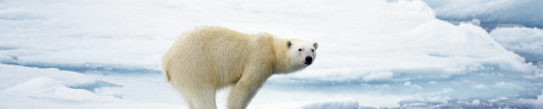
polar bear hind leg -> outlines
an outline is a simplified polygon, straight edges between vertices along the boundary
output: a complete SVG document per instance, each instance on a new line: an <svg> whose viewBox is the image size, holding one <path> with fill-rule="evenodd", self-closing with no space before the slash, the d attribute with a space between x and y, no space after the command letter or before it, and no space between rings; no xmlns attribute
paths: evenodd
<svg viewBox="0 0 543 109"><path fill-rule="evenodd" d="M184 90L180 91L180 92L183 96L183 97L190 109L217 109L216 104L216 91L215 87L204 85L200 85L202 86L185 87Z"/></svg>

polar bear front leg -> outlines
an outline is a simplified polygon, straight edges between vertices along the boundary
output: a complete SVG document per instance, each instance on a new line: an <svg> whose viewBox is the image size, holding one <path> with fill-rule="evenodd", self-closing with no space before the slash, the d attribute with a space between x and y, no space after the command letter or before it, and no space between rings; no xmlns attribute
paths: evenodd
<svg viewBox="0 0 543 109"><path fill-rule="evenodd" d="M227 105L228 109L245 109L248 104L250 101L252 99L259 89L271 74L272 71L271 68L257 68L257 66L252 66L254 67L250 68L244 72L242 76L238 82L234 85L230 87L227 101ZM264 66L258 66L261 67L266 67Z"/></svg>

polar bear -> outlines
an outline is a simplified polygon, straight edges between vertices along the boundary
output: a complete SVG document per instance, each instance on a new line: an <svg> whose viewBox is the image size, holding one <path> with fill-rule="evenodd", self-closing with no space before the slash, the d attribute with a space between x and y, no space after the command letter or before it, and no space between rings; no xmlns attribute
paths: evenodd
<svg viewBox="0 0 543 109"><path fill-rule="evenodd" d="M169 83L183 96L185 101L191 109L217 109L215 99L217 90L228 87L227 104L227 108L232 109L241 109L245 108L261 86L272 74L287 73L303 69L312 64L316 57L315 51L319 45L316 42L312 43L300 40L279 38L267 33L250 34L246 34L220 27L208 26L203 27L198 27L182 34L163 56L161 66L164 74Z"/></svg>

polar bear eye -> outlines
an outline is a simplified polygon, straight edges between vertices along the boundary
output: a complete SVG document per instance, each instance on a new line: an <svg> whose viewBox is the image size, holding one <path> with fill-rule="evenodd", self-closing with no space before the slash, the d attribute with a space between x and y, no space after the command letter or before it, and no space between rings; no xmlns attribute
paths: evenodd
<svg viewBox="0 0 543 109"><path fill-rule="evenodd" d="M311 49L311 52L314 52L314 49Z"/></svg>
<svg viewBox="0 0 543 109"><path fill-rule="evenodd" d="M298 51L302 51L301 47L299 50L298 48Z"/></svg>

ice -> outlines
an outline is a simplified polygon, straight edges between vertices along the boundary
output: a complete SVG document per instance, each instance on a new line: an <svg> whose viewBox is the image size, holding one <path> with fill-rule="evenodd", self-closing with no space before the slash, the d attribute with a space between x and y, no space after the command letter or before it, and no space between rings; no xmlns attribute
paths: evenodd
<svg viewBox="0 0 543 109"><path fill-rule="evenodd" d="M180 32L176 27L165 27L171 29L160 29L147 24L137 23L146 20L156 22L163 20L142 18L140 14L134 13L130 14L131 10L137 8L141 10L148 10L146 7L117 4L123 1L83 1L79 2L71 1L52 1L14 0L12 1L2 1L0 15L4 19L0 19L2 36L1 34L0 48L3 48L1 61L4 63L42 67L58 67L70 70L83 71L89 69L120 71L127 70L127 72L142 71L147 72L151 69L159 69L157 64L160 59L162 51L167 49L167 45L171 43ZM164 31L156 31L150 32L146 30L176 30L176 32L167 32L167 35L163 35ZM130 10L109 11L112 9L116 10L121 8ZM133 21L129 21L125 18L138 18ZM116 25L123 22L127 25ZM146 14L153 18L158 18L152 15ZM146 3L137 2L144 6ZM127 54L138 54L136 55L125 55Z"/></svg>
<svg viewBox="0 0 543 109"><path fill-rule="evenodd" d="M130 99L126 99L126 95L121 92L124 88L117 84L104 80L100 79L95 76L89 75L85 75L80 73L68 71L63 71L53 68L44 69L0 64L0 78L2 82L0 89L0 107L4 108L15 109L41 108L46 109L69 109L74 108L87 109L104 108L102 109L131 108L141 109L150 108L159 108L172 109L182 107L179 105L156 102L141 102Z"/></svg>
<svg viewBox="0 0 543 109"><path fill-rule="evenodd" d="M75 72L65 71L61 71L57 69L53 68L46 69L32 68L17 66L10 65L0 64L0 68L2 73L1 79L3 80L3 84L0 88L3 94L14 95L26 96L31 97L39 97L55 99L54 97L61 97L57 99L90 99L95 98L101 96L92 96L95 94L91 93L96 90L104 90L100 88L109 87L120 87L122 86L110 82L91 77ZM73 96L75 95L83 95L84 97ZM67 94L73 94L71 95L65 95Z"/></svg>
<svg viewBox="0 0 543 109"><path fill-rule="evenodd" d="M542 94L537 97L537 100L534 101L536 104L543 105L543 92L542 90Z"/></svg>
<svg viewBox="0 0 543 109"><path fill-rule="evenodd" d="M97 78L87 77L82 74L76 72L66 71L59 70L55 68L48 68L44 69L36 68L31 68L20 66L8 65L4 64L0 64L0 74L0 78L3 82L3 84L0 84L0 89L2 89L30 80L34 78L41 77L46 77L51 78L55 80L57 80L63 84L70 86L77 86L87 84L91 84L96 82L99 81Z"/></svg>
<svg viewBox="0 0 543 109"><path fill-rule="evenodd" d="M38 77L31 80L19 84L6 89L2 90L1 94L14 95L45 99L64 100L76 102L91 102L95 101L106 102L118 101L120 99L110 96L101 96L94 94L88 90L80 89L76 89L70 88L64 85L59 81L46 77Z"/></svg>
<svg viewBox="0 0 543 109"><path fill-rule="evenodd" d="M543 30L536 28L517 27L515 28L498 28L491 32L490 33L493 39L494 39L502 45L509 50L513 51L521 56L525 57L527 62L533 63L536 64L540 64L537 62L539 62L543 61Z"/></svg>
<svg viewBox="0 0 543 109"><path fill-rule="evenodd" d="M169 104L161 103L137 102L81 102L59 101L55 100L30 98L14 96L2 96L0 99L2 101L1 108L18 109L38 109L36 108L43 109L147 109L151 108L172 109L178 109L182 106Z"/></svg>
<svg viewBox="0 0 543 109"><path fill-rule="evenodd" d="M340 58L333 56L327 56L326 52L319 56L331 58L318 58L322 62L317 62L305 71L293 74L288 77L293 77L306 79L333 80L345 81L362 79L366 81L377 80L395 80L399 78L392 78L399 75L419 75L426 79L448 77L469 72L486 71L491 69L514 72L521 72L530 70L530 65L524 63L524 59L516 54L507 50L491 38L489 34L479 27L469 24L461 24L457 26L440 20L433 20L420 25L402 36L384 36L370 40L359 40L363 45L357 46L362 53L356 54L356 56L350 56L349 53L358 51L346 50L336 50L336 53L348 55ZM376 44L370 44L373 42L381 42ZM385 37L394 37L390 39ZM356 66L365 66L363 67L354 67Z"/></svg>
<svg viewBox="0 0 543 109"><path fill-rule="evenodd" d="M539 27L541 14L531 12L540 1L529 0L473 1L370 0L364 1L353 0L347 1L313 0L281 1L267 0L262 1L240 0L231 1L139 0L41 0L0 0L0 53L1 107L16 108L171 108L186 107L181 98L164 79L159 70L160 58L181 32L202 25L216 25L247 33L269 32L280 37L302 39L319 43L318 56L313 65L304 70L292 74L272 76L251 102L248 108L378 108L382 107L421 108L536 108L541 101L543 67L537 63L541 61L542 32L539 28L519 27L499 27L489 33L479 26L508 23ZM224 90L220 90L217 99L218 107L223 109L225 103ZM505 17L496 20L494 14ZM467 21L449 23L454 20ZM30 102L37 105L24 105ZM505 15L501 13L514 13Z"/></svg>
<svg viewBox="0 0 543 109"><path fill-rule="evenodd" d="M301 109L332 109L357 109L361 106L359 106L357 101L343 101L341 102L331 102L319 103L311 104L301 107Z"/></svg>
<svg viewBox="0 0 543 109"><path fill-rule="evenodd" d="M485 27L487 30L491 30L497 27L504 26L520 26L535 27L542 28L543 26L542 19L543 21L543 12L538 10L542 10L541 5L543 5L543 1L537 0L423 0L427 3L432 7L435 12L437 17L445 20L454 22L465 21L472 21L472 19L476 19L480 22L481 26Z"/></svg>

